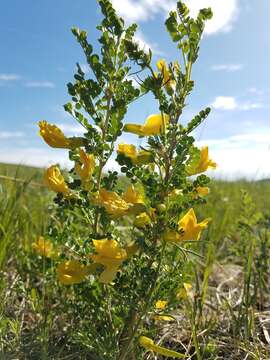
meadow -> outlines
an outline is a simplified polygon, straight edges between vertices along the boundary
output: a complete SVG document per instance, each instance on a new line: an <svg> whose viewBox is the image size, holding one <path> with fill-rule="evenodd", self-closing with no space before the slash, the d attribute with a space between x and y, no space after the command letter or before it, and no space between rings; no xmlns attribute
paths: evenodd
<svg viewBox="0 0 270 360"><path fill-rule="evenodd" d="M270 180L251 182L240 180L233 182L221 181L213 181L210 186L211 191L206 205L197 208L198 214L212 218L211 224L201 240L196 245L189 254L196 265L196 271L190 274L190 286L174 311L174 322L159 321L157 325L160 339L171 349L185 353L188 359L270 359L270 311L269 280L270 264L269 260L270 238ZM65 287L56 280L53 260L41 257L34 252L31 245L44 232L47 225L54 216L53 195L43 186L42 177L43 169L1 164L0 169L0 319L0 359L94 359L89 349L87 329L87 314L80 316L78 304L74 301L76 286ZM166 359L160 355L153 357L149 352L144 359ZM120 188L127 184L121 180Z"/></svg>
<svg viewBox="0 0 270 360"><path fill-rule="evenodd" d="M97 0L102 18L96 28L100 34L94 46L85 30L73 26L71 31L84 54L87 67L77 64L73 80L66 85L70 99L63 109L84 128L82 136L69 135L62 125L42 120L38 122L40 139L53 149L64 149L72 164L69 170L55 164L43 169L0 164L0 359L160 360L173 358L194 360L213 359L270 359L269 249L270 243L270 180L229 182L210 179L206 170L222 167L207 145L198 148L195 130L206 120L212 110L208 105L185 123L182 116L195 85L192 70L197 60L204 31L214 15L210 8L199 9L193 18L185 2L177 1L175 10L169 12L164 25L179 55L171 61L154 58L152 50L141 45L136 36L137 24L127 24L116 12L110 0ZM141 99L148 94L152 97L154 113L129 124L127 115L132 102L142 106ZM118 171L107 169L113 159L119 164ZM138 142L131 141L130 133L138 137Z"/></svg>

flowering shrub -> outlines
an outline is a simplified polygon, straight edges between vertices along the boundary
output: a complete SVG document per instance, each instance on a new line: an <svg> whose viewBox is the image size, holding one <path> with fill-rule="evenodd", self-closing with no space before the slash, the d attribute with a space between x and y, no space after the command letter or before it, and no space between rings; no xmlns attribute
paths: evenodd
<svg viewBox="0 0 270 360"><path fill-rule="evenodd" d="M193 208L198 204L203 204L208 193L209 178L201 173L217 166L209 157L208 148L197 149L191 134L209 114L210 108L204 109L185 126L179 120L186 105L186 99L195 85L191 79L192 66L198 58L199 46L205 22L212 17L211 9L202 9L195 20L191 18L187 7L179 0L176 11L171 12L165 24L172 40L180 51L182 60L167 64L162 58L153 68L151 51L147 52L141 49L134 39L137 25L125 26L124 21L117 16L109 0L98 0L104 17L97 29L101 32L99 55L93 52L93 48L88 42L86 32L75 28L71 29L84 52L92 75L88 79L78 63L74 82L68 84L68 91L73 100L65 105L65 110L85 128L84 136L69 138L56 126L41 120L39 124L41 137L50 147L67 149L74 166L68 173L62 172L56 164L45 171L45 183L55 193L56 213L52 220L46 236L37 242L34 247L38 253L47 257L53 254L58 281L69 288L77 297L77 305L86 310L83 315L87 329L87 344L94 359L140 359L145 350L176 358L184 358L182 354L156 344L157 321L175 321L170 312L188 295L189 285L185 283L187 255L191 250L193 242L200 240L204 229L208 226L209 219L198 221ZM149 116L143 124L123 124L124 118L130 104L139 99L147 93L152 93L156 101L157 113ZM142 146L118 142L123 132L135 134L143 139ZM115 171L105 171L105 167L114 155L114 150L122 175ZM133 72L140 74L137 87L130 77ZM129 184L125 189L121 188L121 180L125 176Z"/></svg>

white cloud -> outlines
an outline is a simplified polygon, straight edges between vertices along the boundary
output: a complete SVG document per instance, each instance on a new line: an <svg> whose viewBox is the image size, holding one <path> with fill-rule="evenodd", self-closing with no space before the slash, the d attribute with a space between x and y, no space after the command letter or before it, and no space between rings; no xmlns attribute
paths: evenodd
<svg viewBox="0 0 270 360"><path fill-rule="evenodd" d="M210 139L196 142L197 147L208 145L210 158L214 160L218 165L217 170L213 171L209 171L209 175L219 178L230 180L240 178L246 178L250 180L257 180L261 178L265 178L270 177L269 159L270 153L269 139L270 137L270 130L268 126L267 128L261 128L257 131L237 134L225 138L217 139ZM43 147L33 148L9 147L2 147L0 153L0 162L28 165L40 167L46 167L58 163L64 168L71 168L72 164L69 160L66 150L56 149L51 149L45 146ZM112 157L106 166L106 170L113 170L120 171L120 167Z"/></svg>
<svg viewBox="0 0 270 360"><path fill-rule="evenodd" d="M173 8L175 7L175 1L169 0L171 1L155 0L140 0L135 2L134 0L112 0L113 5L118 13L126 20L129 22L139 22L148 20L153 18L157 13L165 11L167 13Z"/></svg>
<svg viewBox="0 0 270 360"><path fill-rule="evenodd" d="M6 82L19 80L21 77L19 75L15 74L6 74L2 73L1 75L0 73L0 81L4 81Z"/></svg>
<svg viewBox="0 0 270 360"><path fill-rule="evenodd" d="M59 149L41 148L37 148L33 147L31 148L12 147L8 148L1 148L0 155L0 162L8 163L13 164L33 166L46 168L47 167L55 164L59 164L63 168L71 169L70 168L75 165L69 160L67 151ZM105 170L116 171L120 172L120 167L113 157L111 158L106 165Z"/></svg>
<svg viewBox="0 0 270 360"><path fill-rule="evenodd" d="M248 111L249 110L255 109L259 109L264 107L264 105L259 103L247 103L245 104L239 105L239 109L242 110Z"/></svg>
<svg viewBox="0 0 270 360"><path fill-rule="evenodd" d="M12 147L7 148L1 148L0 155L0 162L25 165L40 167L47 167L47 166L59 163L61 166L66 168L71 166L71 162L69 161L67 152L65 150L45 148L30 148Z"/></svg>
<svg viewBox="0 0 270 360"><path fill-rule="evenodd" d="M244 177L252 180L256 180L262 178L266 178L270 176L269 160L270 152L269 140L270 136L270 128L263 128L259 131L251 133L243 133L220 139L212 139L198 142L197 145L200 146L209 145L210 157L217 162L218 166L217 170L209 172L211 175L227 179L232 179Z"/></svg>
<svg viewBox="0 0 270 360"><path fill-rule="evenodd" d="M241 70L243 68L243 64L221 64L219 65L214 65L210 68L214 71L220 71L233 72Z"/></svg>
<svg viewBox="0 0 270 360"><path fill-rule="evenodd" d="M186 0L186 4L187 4L191 11L192 16L196 15L200 9L207 7L211 7L213 12L213 18L207 22L205 30L205 34L211 34L216 33L221 31L226 32L231 30L233 22L234 22L237 16L238 10L238 4L239 0L199 0L201 1L195 0Z"/></svg>
<svg viewBox="0 0 270 360"><path fill-rule="evenodd" d="M26 83L25 86L31 88L54 88L55 86L56 85L52 82L48 81L30 81Z"/></svg>
<svg viewBox="0 0 270 360"><path fill-rule="evenodd" d="M121 167L115 160L115 158L110 158L112 159L109 159L105 167L105 171L118 171L116 172L121 173Z"/></svg>
<svg viewBox="0 0 270 360"><path fill-rule="evenodd" d="M132 81L132 85L136 88L140 88L140 81L136 76L132 75L133 76L127 76L127 79Z"/></svg>
<svg viewBox="0 0 270 360"><path fill-rule="evenodd" d="M248 89L248 93L249 92L256 95L263 95L264 93L264 91L256 88L257 87L252 87Z"/></svg>
<svg viewBox="0 0 270 360"><path fill-rule="evenodd" d="M247 111L249 110L263 108L264 106L263 104L257 103L249 103L251 102L245 103L238 103L234 97L230 96L217 96L214 101L211 105L214 109L219 110L225 111L232 110L240 110Z"/></svg>
<svg viewBox="0 0 270 360"><path fill-rule="evenodd" d="M75 136L77 135L81 135L86 132L86 130L82 125L78 124L71 124L57 123L56 125L66 134Z"/></svg>
<svg viewBox="0 0 270 360"><path fill-rule="evenodd" d="M215 33L221 31L230 31L233 22L236 18L237 14L237 5L239 0L186 0L186 3L189 7L191 11L191 15L195 16L201 8L207 7L211 7L214 13L213 18L207 24L205 30L207 34ZM139 22L146 21L153 18L157 13L164 13L167 15L169 11L176 7L176 1L168 0L167 1L161 0L137 0L139 1L131 0L112 0L114 6L118 13L126 20L130 22Z"/></svg>
<svg viewBox="0 0 270 360"><path fill-rule="evenodd" d="M159 49L157 44L155 43L150 43L140 31L138 31L134 37L134 39L139 45L140 49L144 50L147 53L149 53L149 49L151 49L152 53L156 55L160 55L161 56L165 54Z"/></svg>
<svg viewBox="0 0 270 360"><path fill-rule="evenodd" d="M134 38L134 39L138 44L140 49L143 50L148 53L151 48L151 45L146 41L141 33L139 34L137 34Z"/></svg>
<svg viewBox="0 0 270 360"><path fill-rule="evenodd" d="M214 109L223 110L233 110L237 108L237 104L235 98L230 96L217 96L212 104L212 105Z"/></svg>
<svg viewBox="0 0 270 360"><path fill-rule="evenodd" d="M25 136L26 135L22 132L16 132L4 131L0 131L0 139L5 139L20 138Z"/></svg>

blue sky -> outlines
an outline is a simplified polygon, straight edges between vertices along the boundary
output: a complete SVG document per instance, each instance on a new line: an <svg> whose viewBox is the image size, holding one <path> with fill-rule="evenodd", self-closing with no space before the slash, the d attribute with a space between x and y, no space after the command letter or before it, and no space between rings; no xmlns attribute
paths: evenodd
<svg viewBox="0 0 270 360"><path fill-rule="evenodd" d="M270 131L269 108L270 89L269 76L270 50L270 24L269 20L270 6L269 0L252 1L248 0L185 0L195 15L199 7L212 6L214 13L214 18L209 24L202 42L200 57L194 68L193 78L197 84L195 90L190 98L182 121L186 121L202 108L212 105L213 110L209 118L196 134L199 146L208 144L212 158L220 165L216 175L228 178L246 176L252 179L270 176ZM0 37L1 45L0 68L0 161L44 166L57 162L68 164L66 151L49 149L38 135L37 122L42 119L58 124L68 135L81 133L82 129L64 112L62 105L69 100L65 84L72 80L76 62L86 65L84 57L69 28L75 26L87 30L91 42L96 46L98 33L95 28L99 21L100 13L95 0L45 0L2 0L0 19ZM127 22L135 21L139 23L138 41L146 48L150 45L154 52L154 62L161 57L169 61L179 59L179 54L171 43L163 25L166 14L177 2L172 0L114 0L114 5ZM149 96L144 101L133 104L127 115L126 122L143 122L148 115L158 111L155 104ZM139 143L135 137L126 136L125 140Z"/></svg>

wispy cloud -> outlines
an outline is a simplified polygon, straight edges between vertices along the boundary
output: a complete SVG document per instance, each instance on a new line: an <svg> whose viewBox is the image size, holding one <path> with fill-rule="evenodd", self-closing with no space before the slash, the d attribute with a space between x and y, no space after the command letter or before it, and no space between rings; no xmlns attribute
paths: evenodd
<svg viewBox="0 0 270 360"><path fill-rule="evenodd" d="M25 86L29 88L54 88L55 86L55 84L53 82L49 81L30 81L26 83Z"/></svg>
<svg viewBox="0 0 270 360"><path fill-rule="evenodd" d="M237 104L235 98L230 96L217 96L212 104L212 105L214 109L223 110L233 110L237 108Z"/></svg>
<svg viewBox="0 0 270 360"><path fill-rule="evenodd" d="M264 93L264 91L256 88L257 87L252 87L248 89L248 93L249 92L256 95L263 95Z"/></svg>
<svg viewBox="0 0 270 360"><path fill-rule="evenodd" d="M7 82L13 81L17 81L17 80L21 79L21 76L16 74L7 74L3 73L1 74L0 75L0 81Z"/></svg>
<svg viewBox="0 0 270 360"><path fill-rule="evenodd" d="M82 126L79 124L73 124L57 123L56 125L65 133L69 135L74 135L72 136L79 135L80 135L86 132L86 129Z"/></svg>
<svg viewBox="0 0 270 360"><path fill-rule="evenodd" d="M31 147L27 148L19 147L5 148L1 147L0 156L0 162L12 164L25 165L45 168L55 164L59 164L63 168L70 169L74 164L69 159L66 151L59 149L56 150L45 147L46 148L41 148ZM105 170L116 171L120 172L120 167L113 157L111 158L106 165Z"/></svg>
<svg viewBox="0 0 270 360"><path fill-rule="evenodd" d="M26 135L22 132L16 132L4 131L0 131L0 139L5 139L20 138L25 136Z"/></svg>
<svg viewBox="0 0 270 360"><path fill-rule="evenodd" d="M135 40L139 45L140 48L146 52L149 52L150 48L154 55L158 55L162 56L165 54L157 47L159 46L155 43L149 42L149 40L145 38L145 37L139 30L135 36Z"/></svg>
<svg viewBox="0 0 270 360"><path fill-rule="evenodd" d="M189 7L192 15L196 15L201 8L206 7L211 7L214 13L212 20L207 23L205 30L207 34L212 34L221 31L230 31L233 23L237 16L238 4L239 0L187 0L186 3ZM137 0L139 1L131 0L112 0L114 6L119 14L126 20L130 22L142 22L153 18L157 13L163 13L167 14L168 12L176 7L176 2L171 0L166 1L162 0Z"/></svg>
<svg viewBox="0 0 270 360"><path fill-rule="evenodd" d="M213 12L213 18L207 22L205 30L205 34L213 34L221 31L223 32L227 32L231 30L234 21L236 20L238 12L238 6L239 0L199 0L201 1L195 0L186 0L186 3L189 7L193 16L202 8L207 7L211 7Z"/></svg>
<svg viewBox="0 0 270 360"><path fill-rule="evenodd" d="M246 104L242 104L238 105L238 108L241 110L247 111L249 110L256 109L260 109L266 107L263 104L259 103L244 103Z"/></svg>
<svg viewBox="0 0 270 360"><path fill-rule="evenodd" d="M264 106L263 104L250 102L244 103L238 103L236 99L234 97L230 96L217 96L211 105L214 109L219 110L225 111L238 110L248 111L249 110L263 108Z"/></svg>
<svg viewBox="0 0 270 360"><path fill-rule="evenodd" d="M269 162L270 148L269 144L270 132L270 128L262 128L257 131L237 134L225 138L217 139L208 139L195 143L199 147L208 145L211 158L219 165L216 171L210 171L209 175L219 178L228 179L247 178L251 180L256 180L262 178L266 178L270 176ZM40 167L46 167L50 165L58 163L65 168L70 168L72 165L65 150L57 149L51 149L45 145L43 147L31 147L27 148L19 147L1 147L0 156L0 162L5 162L17 164L30 165ZM106 170L113 170L120 171L119 165L115 161L113 157L106 166Z"/></svg>
<svg viewBox="0 0 270 360"><path fill-rule="evenodd" d="M10 147L6 148L1 146L0 157L0 162L25 165L40 167L46 167L53 164L59 164L63 167L70 167L71 163L68 158L67 152L63 150L57 149L58 150L47 148L45 145L44 148L28 147L30 148L18 147Z"/></svg>
<svg viewBox="0 0 270 360"><path fill-rule="evenodd" d="M198 142L198 146L208 145L210 150L211 157L218 163L217 171L210 173L215 176L230 179L245 177L251 180L255 180L261 178L266 178L270 176L269 162L270 148L269 144L270 132L269 128L262 128L258 131L238 134L226 138L218 139L210 139Z"/></svg>
<svg viewBox="0 0 270 360"><path fill-rule="evenodd" d="M222 64L218 65L214 65L210 68L214 71L219 71L234 72L238 71L242 69L243 69L243 64Z"/></svg>
<svg viewBox="0 0 270 360"><path fill-rule="evenodd" d="M148 0L141 0L137 1L131 0L112 0L113 5L119 14L126 20L130 22L137 22L146 21L153 18L157 13L161 12L168 11L175 6L175 1Z"/></svg>

